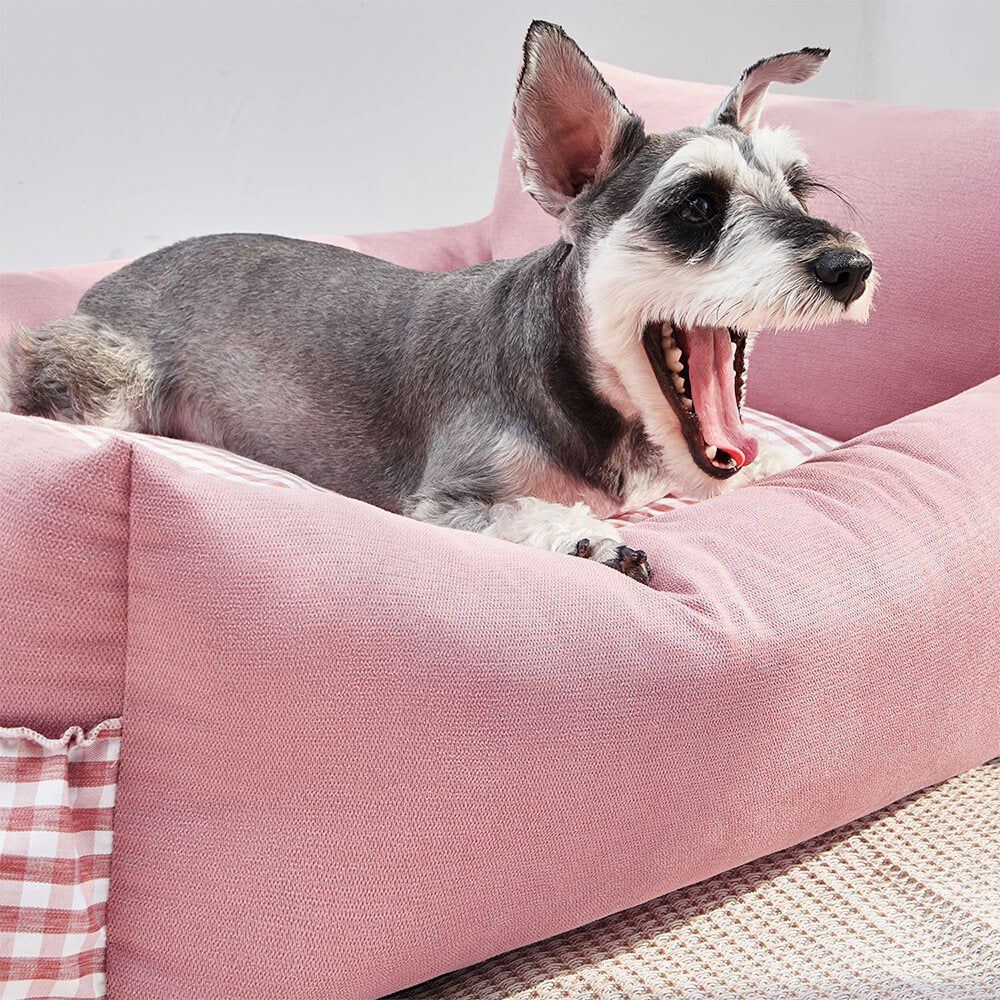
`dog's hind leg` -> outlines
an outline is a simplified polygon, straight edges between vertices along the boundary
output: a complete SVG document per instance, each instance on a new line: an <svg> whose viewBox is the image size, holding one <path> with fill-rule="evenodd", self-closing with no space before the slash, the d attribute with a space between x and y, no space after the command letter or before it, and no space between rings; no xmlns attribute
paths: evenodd
<svg viewBox="0 0 1000 1000"><path fill-rule="evenodd" d="M156 381L152 359L141 345L91 316L76 314L30 329L17 327L0 349L0 407L18 414L42 416L63 421L94 424L124 430L149 431L156 393Z"/></svg>
<svg viewBox="0 0 1000 1000"><path fill-rule="evenodd" d="M566 506L531 497L521 498L510 502L490 503L470 498L459 499L444 493L424 493L411 499L408 509L409 516L429 523L471 531L525 545L589 559L610 567L642 583L649 583L650 571L644 552L631 549L623 543L620 535L611 525L595 517L584 503Z"/></svg>

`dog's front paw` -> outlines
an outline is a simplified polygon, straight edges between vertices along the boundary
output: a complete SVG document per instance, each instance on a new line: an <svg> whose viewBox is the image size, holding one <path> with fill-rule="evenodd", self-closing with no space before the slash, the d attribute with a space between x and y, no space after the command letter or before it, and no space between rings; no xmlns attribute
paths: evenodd
<svg viewBox="0 0 1000 1000"><path fill-rule="evenodd" d="M614 558L608 561L603 561L604 565L610 566L632 579L643 584L648 584L651 577L651 572L645 552L641 550L636 550L624 545L619 545Z"/></svg>
<svg viewBox="0 0 1000 1000"><path fill-rule="evenodd" d="M617 570L632 579L643 584L648 584L651 576L651 571L644 551L633 549L613 539L601 539L594 543L587 539L582 539L576 543L574 556L590 559Z"/></svg>

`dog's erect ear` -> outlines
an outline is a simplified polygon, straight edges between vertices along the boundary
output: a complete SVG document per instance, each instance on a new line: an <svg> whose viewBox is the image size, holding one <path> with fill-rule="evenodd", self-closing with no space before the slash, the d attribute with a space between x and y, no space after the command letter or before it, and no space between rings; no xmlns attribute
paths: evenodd
<svg viewBox="0 0 1000 1000"><path fill-rule="evenodd" d="M545 210L558 217L573 198L611 175L645 141L643 122L623 105L591 62L560 26L541 21L533 21L525 38L523 64L514 102L515 158L523 185Z"/></svg>
<svg viewBox="0 0 1000 1000"><path fill-rule="evenodd" d="M757 128L769 84L776 82L792 84L803 82L815 74L829 55L829 49L804 48L798 51L780 54L757 62L744 72L739 82L705 123L706 128L718 124L733 126L748 135Z"/></svg>

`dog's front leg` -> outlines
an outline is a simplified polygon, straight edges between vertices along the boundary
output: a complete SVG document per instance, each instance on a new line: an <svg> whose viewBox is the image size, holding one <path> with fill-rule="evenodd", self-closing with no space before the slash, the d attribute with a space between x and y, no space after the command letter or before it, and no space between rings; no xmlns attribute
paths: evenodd
<svg viewBox="0 0 1000 1000"><path fill-rule="evenodd" d="M467 530L529 546L589 559L610 567L642 583L649 583L650 570L645 554L624 545L620 534L610 525L595 517L584 503L566 506L530 497L507 502L491 504L471 498L464 499L424 493L409 506L409 514L414 518L443 526Z"/></svg>

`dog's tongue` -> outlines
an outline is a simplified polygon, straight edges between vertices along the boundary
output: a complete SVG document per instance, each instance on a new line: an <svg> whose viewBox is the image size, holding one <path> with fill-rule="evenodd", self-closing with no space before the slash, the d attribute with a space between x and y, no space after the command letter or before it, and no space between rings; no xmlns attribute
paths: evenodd
<svg viewBox="0 0 1000 1000"><path fill-rule="evenodd" d="M748 433L743 425L736 397L735 380L730 336L727 328L695 327L683 332L688 360L688 371L694 407L706 443L726 452L742 467L753 461L757 454L759 445L757 439Z"/></svg>

